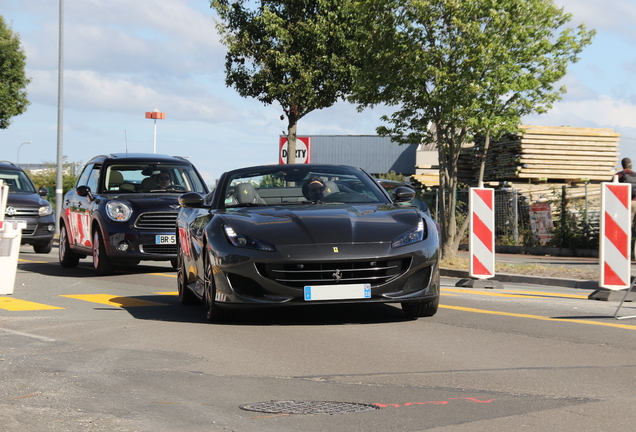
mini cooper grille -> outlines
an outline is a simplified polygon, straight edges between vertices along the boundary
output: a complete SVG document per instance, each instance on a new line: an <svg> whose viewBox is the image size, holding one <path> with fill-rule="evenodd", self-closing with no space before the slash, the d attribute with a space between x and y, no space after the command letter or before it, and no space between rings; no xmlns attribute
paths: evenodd
<svg viewBox="0 0 636 432"><path fill-rule="evenodd" d="M149 229L158 230L169 229L173 230L175 228L176 220L178 216L178 212L156 212L152 213L142 213L137 219L134 226L139 229Z"/></svg>
<svg viewBox="0 0 636 432"><path fill-rule="evenodd" d="M177 245L142 245L141 247L143 253L154 254L177 255Z"/></svg>
<svg viewBox="0 0 636 432"><path fill-rule="evenodd" d="M375 261L371 260L350 262L342 261L332 262L281 264L257 264L258 271L264 276L286 286L301 288L308 285L325 285L337 283L341 284L368 283L372 286L378 286L399 275L408 269L411 259L399 259L397 260L381 260Z"/></svg>

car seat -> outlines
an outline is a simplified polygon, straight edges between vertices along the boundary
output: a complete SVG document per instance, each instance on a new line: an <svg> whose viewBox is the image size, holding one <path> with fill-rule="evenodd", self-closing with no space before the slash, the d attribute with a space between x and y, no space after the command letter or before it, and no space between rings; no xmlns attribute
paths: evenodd
<svg viewBox="0 0 636 432"><path fill-rule="evenodd" d="M141 187L142 191L147 191L154 190L159 188L159 186L155 178L151 177L148 177L143 179L141 183Z"/></svg>
<svg viewBox="0 0 636 432"><path fill-rule="evenodd" d="M266 204L265 200L260 197L251 183L242 183L236 186L235 196L239 204Z"/></svg>

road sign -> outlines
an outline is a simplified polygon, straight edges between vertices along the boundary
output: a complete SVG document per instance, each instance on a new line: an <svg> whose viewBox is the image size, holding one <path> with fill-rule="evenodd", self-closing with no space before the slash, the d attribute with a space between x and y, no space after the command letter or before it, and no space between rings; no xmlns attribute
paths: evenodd
<svg viewBox="0 0 636 432"><path fill-rule="evenodd" d="M469 264L469 275L475 278L484 279L493 277L495 273L495 266L494 223L494 189L490 188L470 188L469 199L469 213L470 223L469 246L470 257Z"/></svg>
<svg viewBox="0 0 636 432"><path fill-rule="evenodd" d="M310 163L310 137L296 137L296 164L303 164ZM286 164L287 162L288 142L287 137L280 137L279 146L279 164Z"/></svg>
<svg viewBox="0 0 636 432"><path fill-rule="evenodd" d="M600 277L599 286L613 290L618 290L630 287L631 269L630 255L631 241L631 184L625 183L601 183L601 230L599 259L600 257Z"/></svg>

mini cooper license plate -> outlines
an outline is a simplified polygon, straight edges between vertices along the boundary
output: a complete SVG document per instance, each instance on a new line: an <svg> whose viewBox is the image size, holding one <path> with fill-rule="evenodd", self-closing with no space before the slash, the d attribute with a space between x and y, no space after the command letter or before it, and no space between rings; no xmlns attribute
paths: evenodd
<svg viewBox="0 0 636 432"><path fill-rule="evenodd" d="M156 235L156 240L155 244L176 244L176 235Z"/></svg>
<svg viewBox="0 0 636 432"><path fill-rule="evenodd" d="M340 285L306 286L304 288L304 298L306 301L327 300L368 299L366 298L371 298L371 289L370 284L342 284Z"/></svg>

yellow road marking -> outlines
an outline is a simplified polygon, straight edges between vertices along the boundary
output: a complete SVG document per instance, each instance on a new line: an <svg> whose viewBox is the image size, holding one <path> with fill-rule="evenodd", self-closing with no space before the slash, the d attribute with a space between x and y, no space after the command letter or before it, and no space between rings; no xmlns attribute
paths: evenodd
<svg viewBox="0 0 636 432"><path fill-rule="evenodd" d="M174 296L178 296L178 291L171 291L169 292L155 292L155 294L161 295Z"/></svg>
<svg viewBox="0 0 636 432"><path fill-rule="evenodd" d="M66 297L96 303L125 308L127 307L148 306L154 306L167 305L164 304L136 298L116 296L105 294L92 294L88 295L62 295L62 297Z"/></svg>
<svg viewBox="0 0 636 432"><path fill-rule="evenodd" d="M25 311L46 310L63 309L65 308L42 304L14 298L4 297L0 297L0 309L4 309L10 311Z"/></svg>
<svg viewBox="0 0 636 432"><path fill-rule="evenodd" d="M563 322L611 327L633 330L636 330L636 326L614 323L601 322L577 319L577 317L573 317L570 319L554 318L535 315L513 313L507 312L495 311L464 307L445 305L439 305L440 308L469 312L485 314L505 316L523 318L540 320L558 322Z"/></svg>
<svg viewBox="0 0 636 432"><path fill-rule="evenodd" d="M153 275L167 277L176 278L177 276L176 274L172 274L154 273L148 273L149 275Z"/></svg>
<svg viewBox="0 0 636 432"><path fill-rule="evenodd" d="M473 294L490 296L507 297L539 298L546 297L560 297L564 298L587 299L589 296L568 294L548 293L535 291L506 291L506 293L491 291L476 291L473 289L464 289L442 288L442 291Z"/></svg>
<svg viewBox="0 0 636 432"><path fill-rule="evenodd" d="M30 263L51 263L53 262L43 261L39 261L27 260L19 258L18 259L19 262Z"/></svg>
<svg viewBox="0 0 636 432"><path fill-rule="evenodd" d="M478 291L466 289L467 290L459 289L453 289L443 288L442 291L447 291L465 294L479 295L488 296L502 297L525 298L541 298L539 297L533 297L526 295L513 294L496 292L488 291Z"/></svg>

